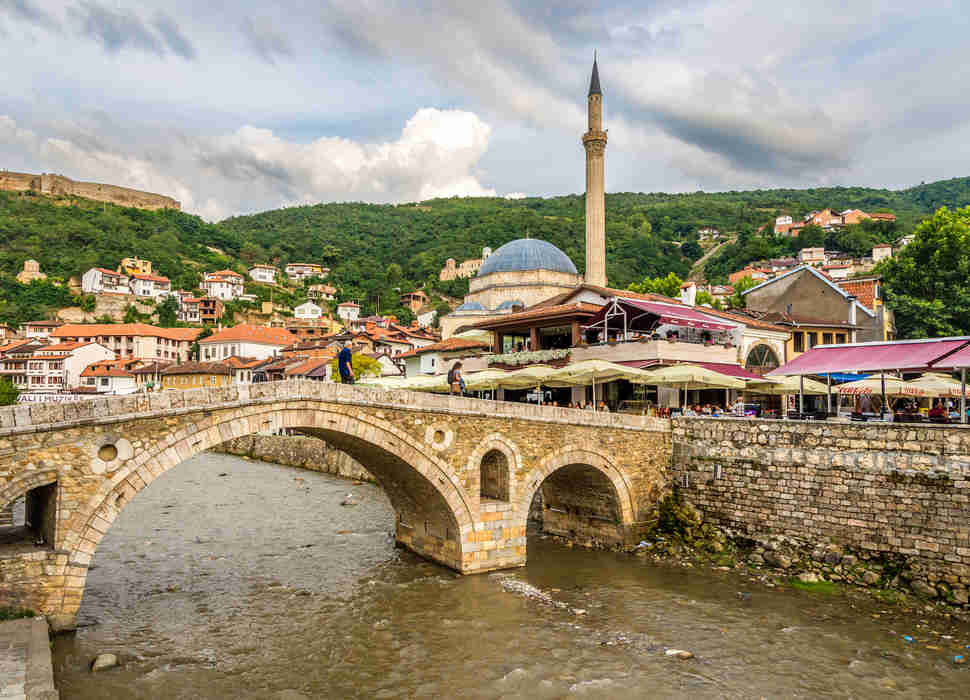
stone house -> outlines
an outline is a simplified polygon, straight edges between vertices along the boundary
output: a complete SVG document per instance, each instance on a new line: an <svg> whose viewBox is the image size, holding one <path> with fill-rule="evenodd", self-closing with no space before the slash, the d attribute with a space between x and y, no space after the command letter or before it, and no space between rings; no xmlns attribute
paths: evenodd
<svg viewBox="0 0 970 700"><path fill-rule="evenodd" d="M834 282L813 267L804 266L760 284L744 293L748 311L762 315L766 320L793 328L788 355L788 361L818 344L836 344L884 340L895 333L892 314L881 302L873 308L862 303L857 296Z"/></svg>
<svg viewBox="0 0 970 700"><path fill-rule="evenodd" d="M24 262L23 270L16 276L17 281L23 284L28 284L34 280L42 280L47 278L47 275L41 271L39 262L30 258Z"/></svg>

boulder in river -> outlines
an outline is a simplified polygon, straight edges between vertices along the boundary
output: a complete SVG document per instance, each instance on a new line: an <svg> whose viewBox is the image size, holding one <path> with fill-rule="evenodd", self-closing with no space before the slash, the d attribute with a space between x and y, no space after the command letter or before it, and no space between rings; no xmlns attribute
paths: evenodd
<svg viewBox="0 0 970 700"><path fill-rule="evenodd" d="M358 501L357 501L352 493L348 493L340 503L341 506L355 506L359 505Z"/></svg>
<svg viewBox="0 0 970 700"><path fill-rule="evenodd" d="M92 663L91 670L94 672L100 671L115 667L118 665L118 659L116 655L107 653L98 655Z"/></svg>
<svg viewBox="0 0 970 700"><path fill-rule="evenodd" d="M672 649L668 649L665 653L666 656L671 657L676 657L682 660L687 660L693 658L694 654L691 652L686 650Z"/></svg>
<svg viewBox="0 0 970 700"><path fill-rule="evenodd" d="M934 598L937 596L937 592L936 588L921 580L914 580L910 585L911 588L917 595L928 598Z"/></svg>

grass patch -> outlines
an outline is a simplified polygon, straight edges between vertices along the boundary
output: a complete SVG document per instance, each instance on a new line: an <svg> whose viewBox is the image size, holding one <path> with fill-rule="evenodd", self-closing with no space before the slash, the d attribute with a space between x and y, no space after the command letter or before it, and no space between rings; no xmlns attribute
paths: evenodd
<svg viewBox="0 0 970 700"><path fill-rule="evenodd" d="M34 611L27 609L4 607L0 607L0 621L11 620L25 618L31 618L37 616Z"/></svg>
<svg viewBox="0 0 970 700"><path fill-rule="evenodd" d="M871 591L873 596L885 603L895 605L907 602L907 598L905 593L901 591L889 589L876 589Z"/></svg>
<svg viewBox="0 0 970 700"><path fill-rule="evenodd" d="M803 582L796 578L790 579L791 587L804 591L824 595L833 595L839 592L839 588L838 584L829 581L807 582Z"/></svg>

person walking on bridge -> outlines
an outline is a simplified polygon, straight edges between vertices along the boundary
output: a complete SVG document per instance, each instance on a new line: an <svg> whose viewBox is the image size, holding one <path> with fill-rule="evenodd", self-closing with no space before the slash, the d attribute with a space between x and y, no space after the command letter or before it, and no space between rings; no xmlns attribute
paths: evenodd
<svg viewBox="0 0 970 700"><path fill-rule="evenodd" d="M351 341L347 341L341 350L338 355L338 370L340 377L341 383L346 384L354 384L355 378L352 363Z"/></svg>
<svg viewBox="0 0 970 700"><path fill-rule="evenodd" d="M449 370L447 379L449 387L449 393L452 395L456 394L463 395L464 391L464 381L461 374L462 362L456 362Z"/></svg>

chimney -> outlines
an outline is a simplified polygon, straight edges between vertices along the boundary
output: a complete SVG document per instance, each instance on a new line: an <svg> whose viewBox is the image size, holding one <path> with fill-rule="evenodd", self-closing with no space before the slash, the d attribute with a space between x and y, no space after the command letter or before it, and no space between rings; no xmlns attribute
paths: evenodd
<svg viewBox="0 0 970 700"><path fill-rule="evenodd" d="M697 287L694 282L689 282L681 286L681 302L690 306L696 306Z"/></svg>
<svg viewBox="0 0 970 700"><path fill-rule="evenodd" d="M854 295L849 295L847 298L849 302L848 324L852 325L856 325L856 310L857 312L856 303L857 297Z"/></svg>

